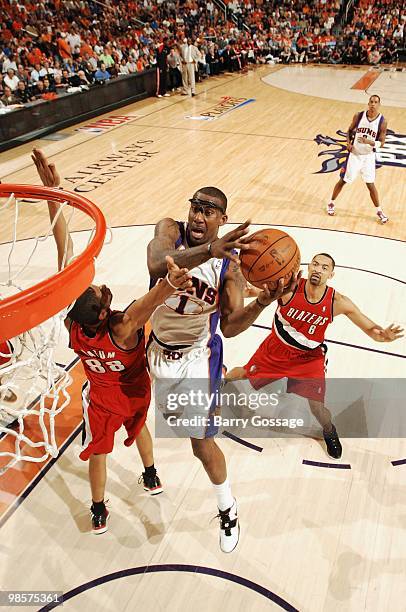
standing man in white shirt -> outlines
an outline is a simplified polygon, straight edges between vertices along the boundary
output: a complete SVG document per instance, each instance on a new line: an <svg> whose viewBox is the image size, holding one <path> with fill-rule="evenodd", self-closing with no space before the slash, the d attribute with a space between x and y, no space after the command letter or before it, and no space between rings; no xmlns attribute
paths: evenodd
<svg viewBox="0 0 406 612"><path fill-rule="evenodd" d="M183 90L182 95L190 95L193 97L196 95L195 90L195 76L196 64L199 57L199 51L191 42L190 38L185 38L182 46L181 47L182 71L182 78Z"/></svg>

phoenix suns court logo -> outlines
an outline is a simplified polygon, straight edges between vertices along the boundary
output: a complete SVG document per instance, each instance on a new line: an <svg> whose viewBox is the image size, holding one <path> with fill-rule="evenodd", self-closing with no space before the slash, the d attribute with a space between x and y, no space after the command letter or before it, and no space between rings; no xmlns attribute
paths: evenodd
<svg viewBox="0 0 406 612"><path fill-rule="evenodd" d="M328 173L337 171L344 167L348 152L346 146L346 132L339 130L336 132L337 137L331 137L318 134L314 140L319 145L325 145L329 148L318 153L318 157L324 157L321 168L317 173ZM398 134L388 128L385 144L376 154L377 168L384 166L394 166L406 168L406 135Z"/></svg>

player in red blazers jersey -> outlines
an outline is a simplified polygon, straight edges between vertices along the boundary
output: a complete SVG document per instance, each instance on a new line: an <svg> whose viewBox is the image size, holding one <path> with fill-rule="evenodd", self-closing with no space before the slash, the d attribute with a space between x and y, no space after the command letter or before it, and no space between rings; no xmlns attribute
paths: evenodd
<svg viewBox="0 0 406 612"><path fill-rule="evenodd" d="M92 495L92 505L91 509L93 533L100 534L106 531L109 514L104 502L105 487L107 475L106 458L113 448L115 432L124 424L128 435L124 445L129 446L136 441L145 469L143 474L144 488L154 494L161 492L162 488L154 466L152 440L145 423L150 400L150 380L146 368L144 333L143 327L157 307L176 289L187 289L191 287L190 277L186 268L179 269L171 257L166 258L168 272L166 278L140 299L131 303L124 312L110 310L113 293L105 286L91 285L76 301L65 320L65 324L70 333L70 346L80 357L90 384L83 394L84 426L83 450L80 455L82 460L89 460L89 476ZM58 254L59 269L63 264L65 244L68 244L66 260L70 260L73 254L73 246L63 214L60 212L53 228ZM42 182L47 186L58 187L60 180L54 165L49 163L41 151L34 149L33 158ZM51 223L54 219L59 209L59 204L48 202Z"/></svg>
<svg viewBox="0 0 406 612"><path fill-rule="evenodd" d="M225 377L226 381L248 379L254 388L258 389L269 383L284 377L288 378L287 391L307 398L312 412L323 427L323 433L329 455L335 458L341 458L342 448L336 430L331 420L331 414L324 404L325 389L326 347L324 341L327 327L337 315L344 314L373 340L380 342L390 342L403 336L403 328L393 325L384 329L371 320L347 297L327 286L327 282L334 276L335 260L325 252L314 256L308 267L308 278L300 280L294 292L290 293L278 300L278 307L275 314L271 333L260 346L245 366L234 368Z"/></svg>

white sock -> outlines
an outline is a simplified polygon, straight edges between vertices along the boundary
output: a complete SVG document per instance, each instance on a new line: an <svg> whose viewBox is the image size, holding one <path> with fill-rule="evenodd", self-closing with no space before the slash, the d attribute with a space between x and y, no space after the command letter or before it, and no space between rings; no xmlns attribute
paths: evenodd
<svg viewBox="0 0 406 612"><path fill-rule="evenodd" d="M383 212L381 207L379 206L380 207L376 207L376 212L378 213L379 212Z"/></svg>
<svg viewBox="0 0 406 612"><path fill-rule="evenodd" d="M220 511L228 510L234 503L234 499L232 495L231 490L230 484L228 478L220 485L213 484L214 491L216 495L217 501L217 505Z"/></svg>

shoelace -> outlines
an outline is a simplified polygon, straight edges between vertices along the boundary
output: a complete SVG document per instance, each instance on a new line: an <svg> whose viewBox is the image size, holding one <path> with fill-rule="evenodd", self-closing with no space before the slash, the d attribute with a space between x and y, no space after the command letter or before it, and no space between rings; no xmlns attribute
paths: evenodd
<svg viewBox="0 0 406 612"><path fill-rule="evenodd" d="M147 487L149 485L147 484L152 484L152 486L154 486L158 483L156 481L157 477L157 473L155 471L155 474L151 476L146 477L145 474L146 473L142 473L138 480L138 484L144 483Z"/></svg>
<svg viewBox="0 0 406 612"><path fill-rule="evenodd" d="M231 529L236 526L237 522L237 517L231 520L229 514L231 508L225 511L221 511L211 520L217 519L217 517L220 521L221 529L225 531L225 536L231 536Z"/></svg>

